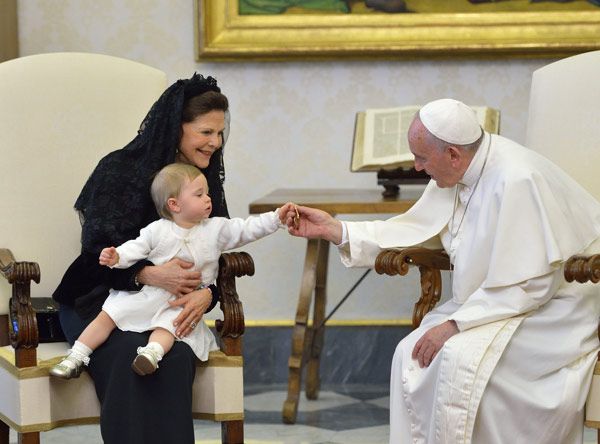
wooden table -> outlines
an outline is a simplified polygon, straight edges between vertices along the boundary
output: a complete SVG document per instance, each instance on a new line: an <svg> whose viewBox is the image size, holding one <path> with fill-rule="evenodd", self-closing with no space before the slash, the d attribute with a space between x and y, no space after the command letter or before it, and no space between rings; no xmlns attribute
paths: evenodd
<svg viewBox="0 0 600 444"><path fill-rule="evenodd" d="M319 368L319 359L323 347L326 300L326 283L329 246L327 241L319 239L308 239L303 274L292 337L291 355L289 359L288 395L283 407L283 422L293 424L296 420L303 369L307 365L306 394L307 399L317 399L320 387ZM293 202L299 205L321 209L333 215L340 214L381 214L386 213L399 214L409 209L421 195L422 189L402 190L398 198L383 199L381 189L278 189L248 205L250 213L260 213L274 210L287 202ZM309 323L309 311L314 293L314 303L312 324Z"/></svg>

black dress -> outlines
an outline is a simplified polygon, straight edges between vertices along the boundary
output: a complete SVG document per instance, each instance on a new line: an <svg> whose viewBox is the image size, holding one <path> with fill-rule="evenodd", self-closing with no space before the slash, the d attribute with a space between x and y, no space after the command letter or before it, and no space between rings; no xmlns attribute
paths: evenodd
<svg viewBox="0 0 600 444"><path fill-rule="evenodd" d="M181 112L185 99L209 91L219 91L215 80L195 74L192 78L178 81L167 89L154 105L142 123L136 138L125 147L109 154L101 160L84 187L75 205L82 219L82 251L68 269L53 296L60 304L60 322L71 345L90 321L99 313L110 288L122 290L139 290L134 278L138 271L151 262L142 261L125 270L112 269L98 265L98 252L106 246L116 246L138 235L140 229L159 217L151 200L149 189L153 175L165 165L174 161L181 132ZM154 374L141 377L131 370L131 363L136 355L137 347L147 345L149 333L125 332L115 329L106 342L93 352L88 369L94 381L96 392L101 403L101 435L106 444L157 444L170 443L185 444L194 442L192 414L192 386L195 374L195 356L190 347L178 341L161 361L159 368ZM223 188L224 174L223 149L214 153L208 167L203 170L208 182L213 202L212 216L228 217ZM210 309L216 304L218 297L217 288L212 286L213 300Z"/></svg>

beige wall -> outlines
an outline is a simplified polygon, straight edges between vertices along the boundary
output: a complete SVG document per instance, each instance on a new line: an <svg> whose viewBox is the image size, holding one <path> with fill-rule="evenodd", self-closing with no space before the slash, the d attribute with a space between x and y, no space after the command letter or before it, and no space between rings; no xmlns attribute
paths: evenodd
<svg viewBox="0 0 600 444"><path fill-rule="evenodd" d="M193 0L105 0L65 0L59 1L19 0L19 42L22 55L59 51L98 52L127 58L157 67L167 73L170 81L189 76L195 71L215 76L231 101L232 131L226 150L227 181L226 189L231 215L247 216L248 203L278 187L317 187L376 188L375 173L349 173L354 113L365 108L418 104L437 98L451 96L472 104L482 104L499 108L502 113L501 133L518 141L524 141L531 73L549 60L349 61L274 63L196 63L194 57ZM244 249L253 255L256 263L256 277L240 279L238 286L248 320L293 319L304 257L305 242L280 232ZM409 317L416 290L416 278L376 278L373 272L339 312L338 319L393 319ZM328 285L331 308L363 271L342 268L336 253L332 250Z"/></svg>
<svg viewBox="0 0 600 444"><path fill-rule="evenodd" d="M18 42L17 19L17 0L0 0L0 62L18 57Z"/></svg>

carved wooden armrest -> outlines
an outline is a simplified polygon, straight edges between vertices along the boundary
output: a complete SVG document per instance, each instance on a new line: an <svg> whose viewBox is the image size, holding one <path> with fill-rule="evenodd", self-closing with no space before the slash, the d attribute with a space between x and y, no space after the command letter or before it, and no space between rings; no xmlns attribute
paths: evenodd
<svg viewBox="0 0 600 444"><path fill-rule="evenodd" d="M254 264L252 258L248 253L242 252L234 252L230 253L224 253L220 256L219 263L219 272L217 283L220 293L220 307L223 312L224 320L216 320L215 325L222 339L224 347L224 352L228 355L241 355L241 342L239 339L244 332L244 317L242 304L237 293L235 283L235 278L246 275L251 276L254 274Z"/></svg>
<svg viewBox="0 0 600 444"><path fill-rule="evenodd" d="M406 275L410 266L418 266L420 273L421 295L414 308L412 322L414 328L419 326L424 316L433 309L440 299L442 282L440 270L451 270L449 256L442 250L435 250L419 247L410 247L412 248L383 250L376 258L375 267L376 272L380 274L386 274L391 276L398 275Z"/></svg>
<svg viewBox="0 0 600 444"><path fill-rule="evenodd" d="M580 283L584 283L590 281L594 283L600 282L600 254L597 255L583 256L576 255L569 258L565 264L564 271L564 277L569 282L576 281Z"/></svg>
<svg viewBox="0 0 600 444"><path fill-rule="evenodd" d="M0 249L0 273L12 286L12 294L9 305L9 336L11 344L15 349L15 363L17 367L35 366L37 364L36 353L39 337L36 316L31 304L31 298L30 289L31 281L40 282L40 269L38 264L34 262L17 262L9 249Z"/></svg>

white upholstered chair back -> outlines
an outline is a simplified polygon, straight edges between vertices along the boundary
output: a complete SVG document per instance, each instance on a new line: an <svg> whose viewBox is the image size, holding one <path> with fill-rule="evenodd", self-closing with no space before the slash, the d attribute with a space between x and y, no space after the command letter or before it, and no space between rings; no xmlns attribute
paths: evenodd
<svg viewBox="0 0 600 444"><path fill-rule="evenodd" d="M73 207L76 197L99 159L108 152L121 147L135 137L139 125L152 104L166 88L166 75L160 70L131 61L106 55L77 53L50 53L19 58L0 64L0 175L2 182L0 189L0 246L11 249L17 260L35 261L41 265L41 283L32 287L32 297L51 296L68 265L75 259L80 248L80 223ZM6 314L11 289L3 278L0 282L0 314Z"/></svg>
<svg viewBox="0 0 600 444"><path fill-rule="evenodd" d="M593 195L600 200L600 175L597 170L600 163L600 51L594 51L563 59L535 71L532 80L526 141L525 145L541 153L557 164L589 191Z"/></svg>
<svg viewBox="0 0 600 444"><path fill-rule="evenodd" d="M18 303L13 304L10 335L12 345L0 346L0 443L8 442L9 427L19 433L19 442L39 443L40 432L64 425L96 422L100 412L99 403L89 375L86 371L77 379L67 382L48 377L49 368L65 354L68 344L62 342L37 344L37 329L29 318L27 299L34 268L29 263L38 263L42 282L30 286L33 297L50 296L70 263L76 258L80 249L80 223L73 207L77 196L98 161L107 153L123 146L135 137L140 124L153 103L166 88L166 75L159 70L127 60L98 54L56 53L19 58L0 64L0 238L0 261L3 265L3 277L21 275L10 288L5 279L0 279L0 342L7 342L8 299L14 289ZM234 278L253 274L253 261L247 253L238 252L221 255L218 284L221 296L219 307L223 313L223 322L217 326L223 350L211 352L207 362L198 362L194 381L192 407L194 417L220 421L222 426L222 443L243 443L243 362L241 354L241 335L244 329L243 311L235 287Z"/></svg>
<svg viewBox="0 0 600 444"><path fill-rule="evenodd" d="M600 200L600 175L597 170L600 163L600 87L597 76L600 72L600 51L594 51L567 58L546 66L534 72L532 82L526 144L529 147L542 153L564 169L595 197ZM600 429L600 364L596 363L591 387L586 404L586 426ZM600 444L600 430L597 440Z"/></svg>

